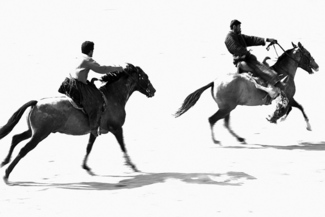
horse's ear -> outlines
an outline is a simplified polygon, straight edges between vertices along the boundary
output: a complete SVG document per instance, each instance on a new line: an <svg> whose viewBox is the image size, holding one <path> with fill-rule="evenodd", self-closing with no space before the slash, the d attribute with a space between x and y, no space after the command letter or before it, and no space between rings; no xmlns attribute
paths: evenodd
<svg viewBox="0 0 325 217"><path fill-rule="evenodd" d="M294 48L298 48L297 47L292 41L292 45Z"/></svg>
<svg viewBox="0 0 325 217"><path fill-rule="evenodd" d="M127 66L131 68L134 68L134 65L130 63L127 63Z"/></svg>
<svg viewBox="0 0 325 217"><path fill-rule="evenodd" d="M301 43L299 41L298 44L299 48L301 48L302 50L303 47Z"/></svg>

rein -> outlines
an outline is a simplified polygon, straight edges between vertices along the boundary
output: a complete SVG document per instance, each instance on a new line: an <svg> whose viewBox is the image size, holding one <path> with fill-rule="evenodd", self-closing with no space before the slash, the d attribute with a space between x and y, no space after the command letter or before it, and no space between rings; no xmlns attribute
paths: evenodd
<svg viewBox="0 0 325 217"><path fill-rule="evenodd" d="M129 78L132 82L137 83L138 83L137 79L132 76L132 72L130 73L126 70L124 68L123 73L125 73L128 77L129 75ZM138 87L143 90L147 92L149 92L148 89L148 87L144 88L146 87L144 87L140 84L138 84ZM138 77L138 80L141 80L142 75L139 74L137 70L139 69L136 69L136 73ZM96 80L98 80L97 78L93 78L91 81L92 83ZM117 81L119 79L118 77ZM108 82L107 80L106 83Z"/></svg>
<svg viewBox="0 0 325 217"><path fill-rule="evenodd" d="M311 68L310 65L310 60L308 65L303 62L302 63L303 58L299 58L301 59L298 61L289 55L287 53L279 43L274 43L272 44L274 48L277 55L278 55L275 47L274 44L277 44L288 57L298 64L298 66L307 66L305 67ZM301 57L306 57L306 56L301 50ZM300 49L302 48L297 48Z"/></svg>

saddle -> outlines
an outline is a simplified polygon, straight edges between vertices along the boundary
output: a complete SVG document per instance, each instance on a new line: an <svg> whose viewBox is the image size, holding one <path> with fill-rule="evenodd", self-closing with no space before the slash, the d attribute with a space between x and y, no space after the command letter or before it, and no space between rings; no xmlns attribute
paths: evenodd
<svg viewBox="0 0 325 217"><path fill-rule="evenodd" d="M68 96L67 95L68 100L72 106L76 109L81 111L85 114L87 114L83 107L82 106L77 104L73 99ZM105 95L103 93L102 96L104 101L102 113L103 112L106 110L106 106L108 103L108 101Z"/></svg>
<svg viewBox="0 0 325 217"><path fill-rule="evenodd" d="M266 88L268 85L268 83L264 81L264 80L259 77L252 75L254 74L250 72L246 72L247 76L249 81L251 82L255 85L257 89L261 89L257 87L258 85ZM270 105L272 102L276 97L274 98L271 97L266 91L262 89L265 93L265 95L262 99L265 103L265 105Z"/></svg>
<svg viewBox="0 0 325 217"><path fill-rule="evenodd" d="M75 101L68 96L67 95L68 100L72 106L76 109L81 111L85 114L86 114L85 109L84 111L83 107L79 106Z"/></svg>
<svg viewBox="0 0 325 217"><path fill-rule="evenodd" d="M75 80L74 79L66 78L62 83L60 87L59 88L58 92L64 94L68 97L69 101L74 108L80 110L84 113L87 114L86 110L84 108L81 103L83 97L82 96L79 91ZM105 111L108 101L104 94L99 90L101 96L103 100L103 106L102 104L103 111ZM92 85L94 85L94 82L96 78L95 79L93 78L90 83Z"/></svg>

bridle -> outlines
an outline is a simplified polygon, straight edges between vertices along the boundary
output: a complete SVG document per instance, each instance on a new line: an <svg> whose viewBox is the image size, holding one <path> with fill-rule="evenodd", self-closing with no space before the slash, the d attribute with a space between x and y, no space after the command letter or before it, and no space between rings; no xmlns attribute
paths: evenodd
<svg viewBox="0 0 325 217"><path fill-rule="evenodd" d="M143 80L143 76L138 72L139 69L135 67L136 69L136 73L138 77L138 81L133 77L128 73L129 72L126 73L130 75L130 79L135 82L139 84L138 85L139 89L141 89L147 93L149 94L150 92L149 88L150 84L149 82L146 87L142 87L144 86L140 83L140 84L137 82Z"/></svg>
<svg viewBox="0 0 325 217"><path fill-rule="evenodd" d="M141 85L141 83L140 81L139 87L139 88L143 90L147 93L149 94L150 92L149 88L150 84L150 83L151 82L147 83L146 88ZM138 75L138 79L139 81L143 80L144 79L142 75L143 74L137 73ZM137 71L138 73L138 68Z"/></svg>
<svg viewBox="0 0 325 217"><path fill-rule="evenodd" d="M300 60L298 61L289 55L283 48L280 44L276 42L277 43L270 43L266 49L269 50L269 48L272 44L274 48L277 55L279 55L278 54L274 45L275 44L277 44L288 57L298 64L298 68L299 67L303 69L312 69L311 64L313 60L313 58L309 55L308 57L303 50L299 47L297 48L301 51L300 54ZM307 70L308 71L310 70Z"/></svg>

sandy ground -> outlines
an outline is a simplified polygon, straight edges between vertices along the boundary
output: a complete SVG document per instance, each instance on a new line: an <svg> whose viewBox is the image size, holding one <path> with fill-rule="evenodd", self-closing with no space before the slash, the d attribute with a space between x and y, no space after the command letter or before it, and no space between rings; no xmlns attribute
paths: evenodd
<svg viewBox="0 0 325 217"><path fill-rule="evenodd" d="M0 125L4 124L16 109L28 100L57 95L57 88L69 71L73 58L78 55L80 43L87 39L95 41L95 59L102 64L119 64L130 62L141 67L149 76L157 92L155 98L149 99L138 93L133 94L127 105L127 119L124 127L126 143L130 156L141 172L135 173L125 166L121 152L112 135L104 135L98 138L89 160L89 166L93 168L95 176L91 176L81 169L88 136L77 137L55 134L46 139L20 162L10 176L11 187L0 181L0 216L166 216L170 217L197 216L324 216L325 182L325 152L323 82L325 77L321 70L324 65L322 18L322 1L310 3L287 2L280 8L277 1L271 5L257 1L227 1L227 3L211 1L101 1L55 1L13 1L7 3L1 2L0 8L2 32L2 83L0 90L1 108ZM245 145L238 143L224 128L222 122L216 124L214 131L223 144L213 144L207 119L218 109L208 92L203 94L196 106L183 116L177 119L172 116L187 95L221 75L234 70L223 42L230 20L236 18L241 20L243 33L276 38L285 49L291 48L291 40L295 43L299 41L310 51L320 66L318 74L309 75L301 69L297 70L296 83L297 87L296 100L302 104L311 121L313 131L307 131L301 113L295 108L286 121L273 125L264 120L273 108L267 107L239 107L232 113L231 122L233 129L248 141ZM23 118L11 134L0 141L0 159L4 159L8 151L12 136L27 128ZM261 59L268 54L274 62L276 53L260 47L253 50ZM13 152L15 156L24 143ZM0 172L3 177L6 166Z"/></svg>

